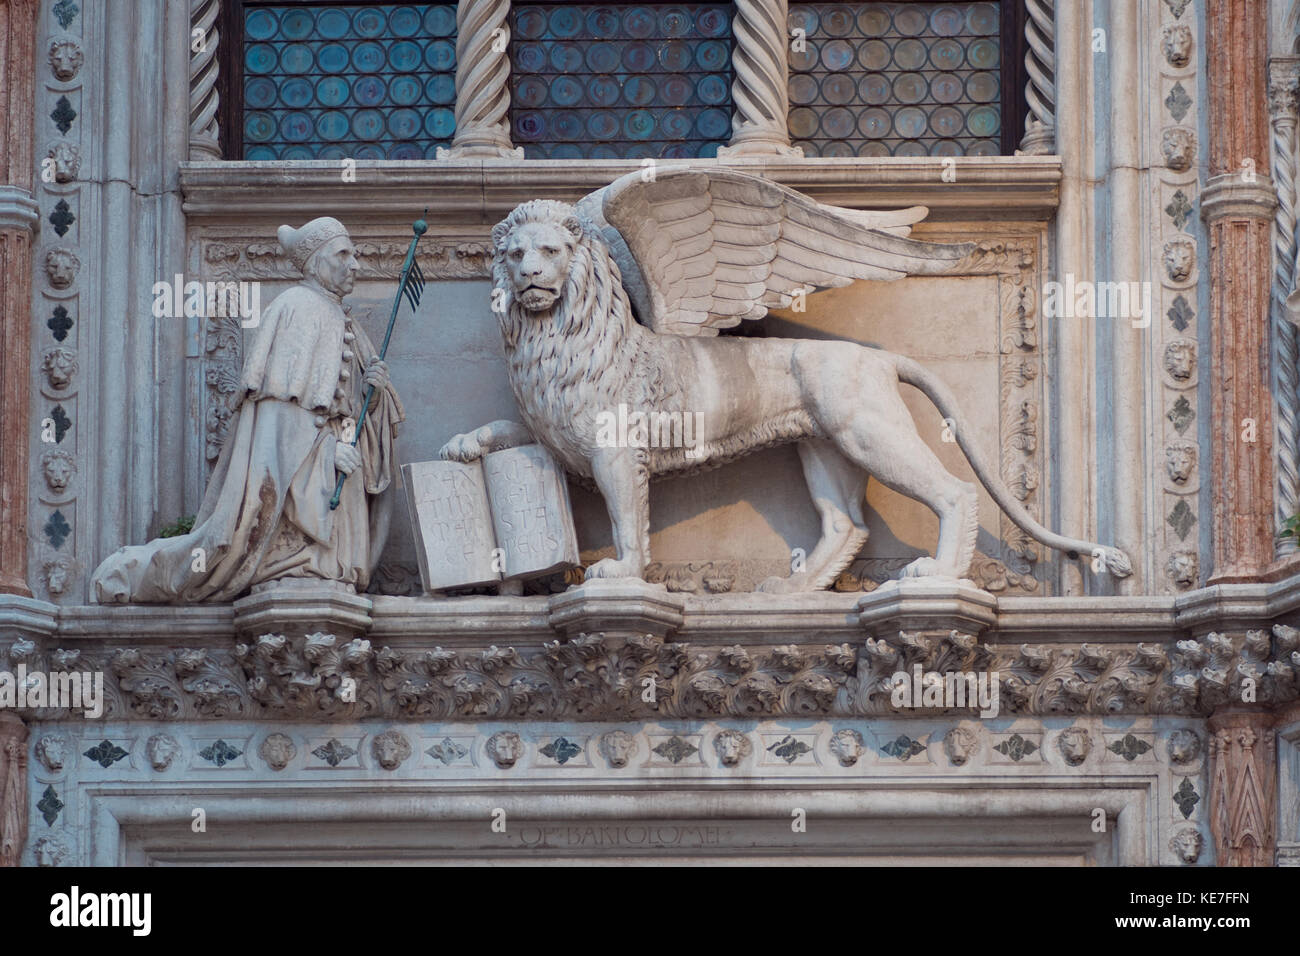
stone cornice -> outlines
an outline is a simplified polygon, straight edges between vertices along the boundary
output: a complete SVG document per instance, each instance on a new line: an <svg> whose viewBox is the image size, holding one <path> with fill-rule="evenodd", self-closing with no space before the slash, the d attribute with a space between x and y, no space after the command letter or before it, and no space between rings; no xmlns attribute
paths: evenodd
<svg viewBox="0 0 1300 956"><path fill-rule="evenodd" d="M404 221L419 217L427 206L431 225L493 224L521 202L539 198L573 201L626 173L645 168L636 160L584 160L580 161L467 159L434 161L358 161L355 182L343 183L339 164L331 161L256 162L192 162L180 164L184 209L191 221L298 221L318 214L321 208L346 221ZM1057 156L957 157L949 167L943 158L811 159L760 157L691 161L691 165L732 167L764 176L829 204L863 208L901 207L920 204L931 208L930 220L995 219L1049 220L1058 204L1062 164ZM684 164L665 161L664 168Z"/></svg>

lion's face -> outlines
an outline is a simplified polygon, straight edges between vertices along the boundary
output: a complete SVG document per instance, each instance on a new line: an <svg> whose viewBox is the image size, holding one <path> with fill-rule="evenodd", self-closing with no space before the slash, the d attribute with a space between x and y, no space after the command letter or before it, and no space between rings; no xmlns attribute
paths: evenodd
<svg viewBox="0 0 1300 956"><path fill-rule="evenodd" d="M552 222L526 223L518 226L506 237L504 255L516 300L527 310L533 312L549 309L561 296L576 247L575 220L572 225Z"/></svg>

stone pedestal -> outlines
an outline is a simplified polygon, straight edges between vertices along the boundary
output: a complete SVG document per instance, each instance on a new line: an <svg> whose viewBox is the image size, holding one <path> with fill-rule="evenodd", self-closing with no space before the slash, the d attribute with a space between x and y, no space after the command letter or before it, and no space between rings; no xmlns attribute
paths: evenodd
<svg viewBox="0 0 1300 956"><path fill-rule="evenodd" d="M249 595L234 602L234 627L240 635L255 637L266 634L280 634L293 638L316 632L329 633L345 641L365 633L370 628L372 604L370 599L357 595L351 585L312 579L283 579L254 587Z"/></svg>
<svg viewBox="0 0 1300 956"><path fill-rule="evenodd" d="M548 622L568 638L580 633L604 632L611 634L668 636L683 624L684 599L663 587L636 580L598 580L590 581L550 598L548 605Z"/></svg>
<svg viewBox="0 0 1300 956"><path fill-rule="evenodd" d="M928 579L888 581L861 599L857 605L859 621L872 637L896 636L901 631L956 631L977 637L996 622L997 600L993 595L978 588L970 580Z"/></svg>
<svg viewBox="0 0 1300 956"><path fill-rule="evenodd" d="M0 712L0 867L17 866L27 835L27 745L28 731L24 722L13 713Z"/></svg>

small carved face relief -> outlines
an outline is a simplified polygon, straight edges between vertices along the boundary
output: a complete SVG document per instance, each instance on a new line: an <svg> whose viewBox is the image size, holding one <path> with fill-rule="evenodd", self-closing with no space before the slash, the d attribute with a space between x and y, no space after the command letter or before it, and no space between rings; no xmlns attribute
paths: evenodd
<svg viewBox="0 0 1300 956"><path fill-rule="evenodd" d="M610 765L615 768L622 768L626 766L636 749L636 740L632 735L622 730L614 730L603 735L600 740L600 748Z"/></svg>
<svg viewBox="0 0 1300 956"><path fill-rule="evenodd" d="M271 769L275 771L282 771L296 755L296 747L287 735L276 733L268 736L263 742L258 753Z"/></svg>
<svg viewBox="0 0 1300 956"><path fill-rule="evenodd" d="M494 244L499 261L504 261L513 289L514 297L527 311L536 312L550 309L561 297L582 230L576 217L570 216L562 222L525 223L506 233L500 223L494 231Z"/></svg>
<svg viewBox="0 0 1300 956"><path fill-rule="evenodd" d="M1191 167L1195 157L1195 141L1193 133L1187 129L1179 127L1167 128L1163 133L1161 145L1166 164L1169 169L1179 172L1185 171Z"/></svg>
<svg viewBox="0 0 1300 956"><path fill-rule="evenodd" d="M1192 34L1190 28L1185 25L1170 25L1163 30L1162 49L1168 63L1172 66L1178 68L1184 67L1189 63L1192 49Z"/></svg>
<svg viewBox="0 0 1300 956"><path fill-rule="evenodd" d="M375 737L372 743L372 751L375 758L382 768L389 771L396 770L401 763L411 755L411 745L405 736L396 730L390 730Z"/></svg>
<svg viewBox="0 0 1300 956"><path fill-rule="evenodd" d="M1190 275L1192 270L1195 247L1189 240L1179 239L1165 244L1162 261L1171 280L1178 282L1185 281Z"/></svg>
<svg viewBox="0 0 1300 956"><path fill-rule="evenodd" d="M74 78L84 62L84 56L78 42L72 39L60 39L52 41L48 53L48 59L53 73L58 80L66 82Z"/></svg>
<svg viewBox="0 0 1300 956"><path fill-rule="evenodd" d="M1196 356L1194 343L1188 340L1177 340L1168 345L1164 353L1164 365L1167 372L1171 377L1180 383L1185 383L1191 379L1196 365Z"/></svg>
<svg viewBox="0 0 1300 956"><path fill-rule="evenodd" d="M860 733L850 729L844 729L835 733L832 737L829 745L831 752L835 755L842 766L852 766L857 762L863 751L863 741Z"/></svg>
<svg viewBox="0 0 1300 956"><path fill-rule="evenodd" d="M60 449L56 449L45 453L42 457L42 472L49 488L56 493L64 493L76 471L75 460L71 453Z"/></svg>
<svg viewBox="0 0 1300 956"><path fill-rule="evenodd" d="M1166 569L1170 577L1179 588L1189 588L1195 585L1198 577L1198 560L1195 552L1187 551L1180 551L1171 555L1168 561Z"/></svg>
<svg viewBox="0 0 1300 956"><path fill-rule="evenodd" d="M1076 766L1085 761L1091 749L1091 738L1087 731L1082 728L1072 727L1062 732L1058 739L1058 747L1069 765Z"/></svg>
<svg viewBox="0 0 1300 956"><path fill-rule="evenodd" d="M1177 485L1186 485L1195 469L1197 461L1197 448L1195 444L1190 442L1180 442L1166 448L1166 471L1170 480Z"/></svg>
<svg viewBox="0 0 1300 956"><path fill-rule="evenodd" d="M1172 731L1168 741L1168 751L1171 762L1177 765L1189 764L1201 754L1201 739L1195 731L1184 728Z"/></svg>
<svg viewBox="0 0 1300 956"><path fill-rule="evenodd" d="M35 746L35 755L38 761L51 772L57 772L63 769L66 757L67 741L62 735L51 735L42 736Z"/></svg>
<svg viewBox="0 0 1300 956"><path fill-rule="evenodd" d="M71 286L75 279L80 267L80 262L78 258L71 250L64 248L55 248L48 252L45 259L45 268L49 282L54 288L62 290Z"/></svg>
<svg viewBox="0 0 1300 956"><path fill-rule="evenodd" d="M713 742L716 751L722 764L727 767L734 767L751 752L752 746L747 735L735 730L724 730L715 737Z"/></svg>
<svg viewBox="0 0 1300 956"><path fill-rule="evenodd" d="M34 843L33 850L38 867L56 867L61 866L68 854L68 850L65 844L58 838L54 836L43 836Z"/></svg>
<svg viewBox="0 0 1300 956"><path fill-rule="evenodd" d="M179 754L181 749L179 743L171 736L167 734L158 734L150 737L146 743L146 755L152 768L157 772L162 772L168 769Z"/></svg>
<svg viewBox="0 0 1300 956"><path fill-rule="evenodd" d="M522 754L522 741L518 734L512 732L504 731L492 735L485 744L488 755L500 769L508 769L514 766Z"/></svg>
<svg viewBox="0 0 1300 956"><path fill-rule="evenodd" d="M55 180L59 183L68 183L76 179L79 173L80 165L79 147L68 143L59 143L50 149L47 155L53 162L53 169Z"/></svg>
<svg viewBox="0 0 1300 956"><path fill-rule="evenodd" d="M50 594L57 596L62 594L66 589L69 576L72 570L72 562L66 558L58 558L45 564L43 569L46 575L47 589Z"/></svg>
<svg viewBox="0 0 1300 956"><path fill-rule="evenodd" d="M952 764L961 766L968 762L973 753L978 742L978 738L974 732L964 727L955 727L948 732L944 739L944 748Z"/></svg>
<svg viewBox="0 0 1300 956"><path fill-rule="evenodd" d="M1181 861L1186 864L1194 864L1198 859L1203 847L1203 839L1199 831L1193 828L1183 828L1172 837L1170 843L1170 848Z"/></svg>
<svg viewBox="0 0 1300 956"><path fill-rule="evenodd" d="M78 370L78 365L74 352L64 347L56 347L47 351L44 355L42 363L42 368L52 388L61 390L67 388L71 383Z"/></svg>

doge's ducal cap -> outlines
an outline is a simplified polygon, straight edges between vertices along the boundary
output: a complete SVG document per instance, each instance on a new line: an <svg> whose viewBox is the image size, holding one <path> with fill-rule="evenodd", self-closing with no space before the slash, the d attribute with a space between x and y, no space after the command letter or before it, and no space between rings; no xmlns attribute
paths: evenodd
<svg viewBox="0 0 1300 956"><path fill-rule="evenodd" d="M314 252L331 240L340 236L348 236L346 228L337 220L331 217L319 217L296 229L282 224L277 231L277 238L292 262L300 271L304 269L306 262Z"/></svg>

